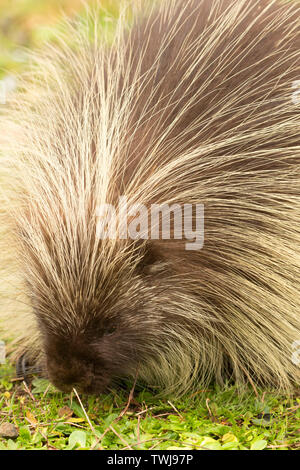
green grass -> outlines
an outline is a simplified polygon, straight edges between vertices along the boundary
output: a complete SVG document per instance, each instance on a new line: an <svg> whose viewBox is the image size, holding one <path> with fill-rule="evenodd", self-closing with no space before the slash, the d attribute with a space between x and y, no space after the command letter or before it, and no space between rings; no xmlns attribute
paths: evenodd
<svg viewBox="0 0 300 470"><path fill-rule="evenodd" d="M94 397L78 396L58 393L46 380L35 379L29 388L22 383L12 381L15 372L10 365L0 366L0 428L2 423L11 423L17 427L19 435L14 439L0 438L0 450L9 449L102 449L117 450L126 449L145 450L150 449L163 450L167 449L252 450L274 449L279 450L300 449L300 398L294 397L275 396L258 390L257 395L251 390L241 397L235 387L229 387L224 390L214 389L203 391L175 400L159 399L146 390L136 391L130 401L130 390Z"/></svg>

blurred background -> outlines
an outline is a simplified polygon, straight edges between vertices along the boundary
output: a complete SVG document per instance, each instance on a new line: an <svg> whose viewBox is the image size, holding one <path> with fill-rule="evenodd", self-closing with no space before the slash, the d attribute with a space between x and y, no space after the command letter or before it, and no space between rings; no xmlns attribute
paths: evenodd
<svg viewBox="0 0 300 470"><path fill-rule="evenodd" d="M0 0L0 78L1 84L9 88L14 86L14 75L22 70L26 63L26 48L38 48L42 46L45 41L54 41L56 32L62 25L64 15L73 18L79 15L84 16L87 6L100 5L103 9L101 14L103 22L109 22L110 19L116 12L118 0L19 0Z"/></svg>

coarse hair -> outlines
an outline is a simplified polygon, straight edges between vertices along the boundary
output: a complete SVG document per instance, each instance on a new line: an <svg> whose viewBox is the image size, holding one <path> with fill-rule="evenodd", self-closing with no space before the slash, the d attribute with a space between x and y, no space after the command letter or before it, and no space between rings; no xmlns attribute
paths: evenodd
<svg viewBox="0 0 300 470"><path fill-rule="evenodd" d="M169 0L153 3L143 0L134 5L122 2L111 45L102 37L96 14L93 18L93 34L70 24L67 33L58 35L55 43L32 55L32 65L0 115L1 141L0 174L3 201L1 208L0 316L6 336L15 338L16 355L26 353L31 363L38 364L57 387L67 391L74 386L87 393L99 393L120 377L135 375L164 393L180 394L213 381L223 385L227 380L291 391L299 381L299 367L292 361L293 343L300 339L300 106L295 85L300 79L300 3L275 0ZM133 204L205 204L205 243L200 251L185 251L185 240L100 240L97 236L97 208L104 203L114 204L122 194Z"/></svg>

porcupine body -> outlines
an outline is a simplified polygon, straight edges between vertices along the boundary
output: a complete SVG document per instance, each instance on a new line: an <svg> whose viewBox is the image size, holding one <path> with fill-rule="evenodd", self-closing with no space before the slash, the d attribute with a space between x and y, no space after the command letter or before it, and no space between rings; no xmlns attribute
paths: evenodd
<svg viewBox="0 0 300 470"><path fill-rule="evenodd" d="M180 393L213 380L221 384L232 378L238 385L247 382L290 391L299 381L299 367L292 361L293 343L300 339L300 108L296 86L300 78L300 3L265 0L178 0L150 6L144 1L136 11L131 29L126 29L124 17L119 20L114 44L108 47L96 32L92 43L81 33L74 34L76 47L68 46L63 40L36 59L36 64L2 118L5 137L2 161L8 164L4 187L11 187L8 206L11 223L3 208L2 241L7 246L2 251L2 319L9 336L17 335L18 353L25 352L62 391L75 387L86 393L101 393L118 377L135 375L166 393ZM126 195L129 204L205 204L205 241L202 250L185 250L186 240L102 240L97 237L97 208L105 202L118 207L119 197ZM6 292L20 278L20 298L15 291L16 303ZM19 275L11 274L15 265Z"/></svg>

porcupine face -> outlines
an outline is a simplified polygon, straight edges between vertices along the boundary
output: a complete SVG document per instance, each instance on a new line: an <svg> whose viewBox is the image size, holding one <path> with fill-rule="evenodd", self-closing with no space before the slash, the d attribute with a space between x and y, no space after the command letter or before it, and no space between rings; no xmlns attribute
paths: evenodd
<svg viewBox="0 0 300 470"><path fill-rule="evenodd" d="M110 381L113 368L115 369L115 364L111 359L113 352L111 344L116 342L112 335L97 333L87 339L87 334L82 338L78 338L74 337L69 339L48 337L45 343L47 373L53 384L63 391L68 392L74 387L86 393L99 393L104 392Z"/></svg>
<svg viewBox="0 0 300 470"><path fill-rule="evenodd" d="M70 391L74 387L83 393L95 394L104 392L110 384L125 376L134 376L142 362L146 362L151 354L158 333L162 328L162 319L153 299L153 281L151 276L144 275L144 267L130 265L130 256L122 261L125 267L119 268L115 265L115 271L105 276L103 269L98 272L99 280L98 287L90 297L84 286L84 277L70 284L71 288L68 294L70 305L59 305L59 289L58 284L52 286L52 292L48 289L48 297L43 300L44 297L39 290L34 306L43 338L46 369L45 373L54 385L63 391ZM52 303L56 297L56 306ZM81 290L82 296L77 295ZM81 272L85 271L82 265Z"/></svg>
<svg viewBox="0 0 300 470"><path fill-rule="evenodd" d="M113 378L124 376L133 362L133 355L128 349L128 345L120 329L112 327L111 331L109 330L100 331L95 328L93 332L84 332L80 338L75 336L68 338L55 338L50 335L46 337L45 344L47 374L53 384L63 391L68 392L74 387L80 391L88 394L103 393Z"/></svg>

